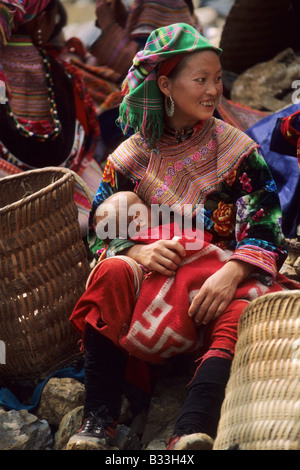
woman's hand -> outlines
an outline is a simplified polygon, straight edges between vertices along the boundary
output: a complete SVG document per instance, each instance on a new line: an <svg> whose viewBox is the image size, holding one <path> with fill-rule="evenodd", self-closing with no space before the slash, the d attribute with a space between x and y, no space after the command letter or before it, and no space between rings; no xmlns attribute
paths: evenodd
<svg viewBox="0 0 300 470"><path fill-rule="evenodd" d="M151 271L155 271L168 276L172 276L175 275L177 269L186 254L184 247L176 240L160 240L148 245L141 245L137 244L125 251L125 254L144 266Z"/></svg>
<svg viewBox="0 0 300 470"><path fill-rule="evenodd" d="M233 299L239 284L250 274L255 270L255 266L249 264L238 260L232 260L227 262L224 266L208 278L204 283L194 298L190 306L188 313L189 316L194 318L196 324L206 324L210 321L217 318L222 314Z"/></svg>

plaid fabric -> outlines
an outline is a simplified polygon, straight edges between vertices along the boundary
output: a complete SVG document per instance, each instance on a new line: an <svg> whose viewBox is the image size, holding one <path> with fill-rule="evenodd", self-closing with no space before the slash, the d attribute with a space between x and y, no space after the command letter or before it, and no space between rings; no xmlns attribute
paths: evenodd
<svg viewBox="0 0 300 470"><path fill-rule="evenodd" d="M161 62L177 54L184 54L199 51L205 49L211 49L220 54L222 50L215 47L196 30L190 25L183 23L177 23L172 25L159 28L152 32L147 41L144 50L137 53L133 60L133 63L123 84L123 91L124 97L120 107L119 122L125 134L129 127L140 132L142 136L148 138L152 143L155 139L159 140L163 130L163 104L161 93L157 84L157 77L158 67Z"/></svg>

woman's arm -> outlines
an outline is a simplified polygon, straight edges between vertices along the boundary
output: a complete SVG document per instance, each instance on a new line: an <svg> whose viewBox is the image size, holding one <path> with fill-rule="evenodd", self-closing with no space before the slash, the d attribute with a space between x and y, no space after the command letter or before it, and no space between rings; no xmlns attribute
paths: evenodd
<svg viewBox="0 0 300 470"><path fill-rule="evenodd" d="M138 43L130 39L127 33L123 27L124 23L124 19L126 11L122 1L118 0L112 0L111 4L103 0L97 0L96 5L96 13L98 24L102 31L100 36L91 47L90 51L96 58L99 65L105 65L117 72L125 76L132 64L132 60L140 47Z"/></svg>
<svg viewBox="0 0 300 470"><path fill-rule="evenodd" d="M221 315L232 300L240 283L254 272L260 275L262 281L268 283L274 280L278 271L286 256L286 250L284 244L284 238L281 227L281 211L279 199L275 184L270 172L263 158L255 151L243 161L236 173L235 183L232 187L232 192L235 196L237 209L235 233L236 237L236 248L232 255L224 266L210 277L202 286L192 302L188 314L195 319L195 322L205 324Z"/></svg>
<svg viewBox="0 0 300 470"><path fill-rule="evenodd" d="M252 264L256 266L256 272L260 274L261 281L268 284L273 282L287 255L287 251L285 243L285 238L282 231L282 213L276 185L268 167L262 156L256 151L244 160L237 173L235 189L237 195L236 200L236 225L235 229L236 247L231 259L239 260Z"/></svg>

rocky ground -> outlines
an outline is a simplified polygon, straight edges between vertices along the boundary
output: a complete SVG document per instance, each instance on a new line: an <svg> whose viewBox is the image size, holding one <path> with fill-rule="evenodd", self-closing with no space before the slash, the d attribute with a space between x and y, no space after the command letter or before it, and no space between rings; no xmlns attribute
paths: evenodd
<svg viewBox="0 0 300 470"><path fill-rule="evenodd" d="M174 424L183 402L191 375L191 364L189 360L174 361L162 366L155 366L153 371L154 382L152 395L147 394L131 384L127 383L123 399L121 416L119 421L116 448L122 450L165 450L168 437L172 434ZM53 377L48 380L44 388L39 402L36 408L32 410L23 409L18 411L6 409L0 406L0 450L64 450L69 438L78 430L82 421L85 389L83 383L72 378L63 378Z"/></svg>
<svg viewBox="0 0 300 470"><path fill-rule="evenodd" d="M193 374L195 363L194 358L186 356L174 359L164 365L152 367L153 389L151 396L127 383L123 399L121 415L118 428L117 448L121 450L165 450L168 437L172 434L175 422L184 400L187 390L187 386ZM40 400L36 408L30 411L23 409L19 411L11 410L0 406L0 450L64 450L69 439L80 427L82 420L85 389L83 383L72 378L64 378L52 377L44 387ZM300 252L298 240L294 240L289 256L281 271L290 278L300 282ZM18 397L22 402L22 386Z"/></svg>

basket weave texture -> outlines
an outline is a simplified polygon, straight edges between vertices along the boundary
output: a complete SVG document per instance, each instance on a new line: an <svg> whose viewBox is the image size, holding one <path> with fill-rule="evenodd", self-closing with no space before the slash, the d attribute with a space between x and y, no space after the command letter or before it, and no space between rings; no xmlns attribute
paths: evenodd
<svg viewBox="0 0 300 470"><path fill-rule="evenodd" d="M239 338L237 343L230 376L226 389L214 450L238 449L243 450L300 450L300 301L300 291L283 292L267 294L251 302L244 310L239 323Z"/></svg>
<svg viewBox="0 0 300 470"><path fill-rule="evenodd" d="M221 36L220 45L223 51L221 58L222 65L224 69L239 74L259 63L273 59L274 56L288 47L297 50L299 46L299 39L298 28L295 20L295 16L290 7L291 2L287 0L235 0L226 20Z"/></svg>
<svg viewBox="0 0 300 470"><path fill-rule="evenodd" d="M82 185L86 184L73 172L64 168L48 167L0 179L0 340L4 342L6 354L5 363L0 365L0 381L37 381L80 356L77 333L68 321L76 302L83 292L90 269L78 219L78 211L74 199L75 180Z"/></svg>

